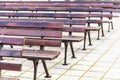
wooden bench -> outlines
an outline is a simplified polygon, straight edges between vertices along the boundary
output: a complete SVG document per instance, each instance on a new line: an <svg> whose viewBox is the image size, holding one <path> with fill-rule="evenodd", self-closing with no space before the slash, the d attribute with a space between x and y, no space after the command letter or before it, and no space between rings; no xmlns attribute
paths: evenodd
<svg viewBox="0 0 120 80"><path fill-rule="evenodd" d="M4 3L5 6L0 9L1 10L5 9L8 10L13 10L13 9L10 8L12 7L14 8L14 12L15 11L33 11L31 12L35 11L39 12L37 11L53 11L57 12L58 11L73 12L100 12L100 13L104 11L102 7L102 6L106 7L104 6L108 5L109 6L110 6L111 8L112 4L107 4L105 5L104 3L104 5L102 4L94 5L96 4L89 4L91 5L85 4L83 5L80 3L68 3L50 2L51 3L47 2L35 3L33 1L34 5L31 4L33 3L26 3L22 2L24 3L20 2L21 3L17 2L19 3ZM109 21L105 21L99 20L95 21L97 20L90 21L92 20L88 20L88 25L90 24L94 24L93 23L100 25L98 26L101 26L102 30L102 36L104 36L104 32L102 23L109 23L110 26L110 23L113 30L113 25L111 21L112 18L108 18L111 20ZM91 7L96 6L101 7L99 8L91 8L93 9L89 8L89 7L93 6ZM106 16L101 15L100 19L101 19ZM86 6L87 5L87 8L83 8L84 7ZM78 7L81 7L82 5L82 8L80 8Z"/></svg>
<svg viewBox="0 0 120 80"><path fill-rule="evenodd" d="M12 7L14 8L10 7L8 8L0 8L0 10L4 10L13 11L18 11L16 12L23 11L33 11L31 12L35 11L39 12L37 11L46 11L44 12L49 11L63 11L67 12L65 11L70 12L75 12L73 11L77 12L75 11L79 12L80 11L87 12L90 10L87 8L82 9L84 8L75 9L77 8L67 8L69 7L65 8L59 8L61 7L57 8L40 8L42 7L38 8L31 8L23 7L25 8L18 7L14 7L16 8ZM67 18L68 17L69 19L69 15L70 17L70 19L77 18L77 17L75 17L71 15L71 16L68 14ZM100 20L95 21L94 19L94 23L97 23L98 24L103 22ZM92 20L87 20L87 23L90 23L91 22L92 24L93 20L91 21ZM79 16L78 17L79 19L81 16L81 14L75 14ZM50 17L55 17L51 15L46 15L47 17L52 16ZM98 9L92 9L92 11L96 11ZM83 16L84 18L84 14L82 14ZM59 19L61 17L60 15ZM97 29L96 29L97 31L99 30ZM101 10L101 9L100 8L100 10ZM89 16L89 15L88 14L88 16ZM65 16L64 15L64 17L65 17ZM62 18L63 18L63 17L62 16ZM102 31L103 31L103 30L102 29ZM103 33L102 32L102 34L103 34ZM98 37L98 39L99 39L99 38Z"/></svg>
<svg viewBox="0 0 120 80"><path fill-rule="evenodd" d="M98 11L103 9L99 8L101 9L96 9L82 8L77 9L75 8L70 8L66 7L61 9L60 7L57 7L57 9L53 7L54 8L45 8L39 7L41 8L37 7L38 8L34 7L36 8L32 7L28 8L28 7L23 8L22 6L22 9L19 5L18 7L12 7L14 8L10 7L9 8L7 7L1 8L1 10L7 10L20 12L18 11L33 11L34 13L34 11L38 13L38 12L43 10L44 11L68 11L69 12L74 11L72 12L76 11L74 12L78 11L77 12L81 11L85 12L83 11L88 12L90 11L97 12L95 11L99 12ZM73 18L79 18L81 17L77 17L70 14L68 14L66 18L72 19L72 20L50 20L46 19L45 21L55 22L53 21L60 22L65 22L63 23L71 26L72 25L81 25L81 21L75 20L74 21ZM103 21L99 20L95 21L97 20L87 20L88 25L90 23L96 23L100 25L101 25L102 31L102 35L104 36L102 25ZM98 33L99 33L100 28L98 27L99 28L91 27L93 28L88 28L86 29L88 32L89 35L89 31L96 31L97 29ZM60 16L46 15L45 16L45 12L44 15L43 15L40 17L44 16L43 17L47 16L47 18L51 16L55 18L62 18L60 17L65 18L66 14L65 16L61 15L63 16L58 15ZM86 39L84 37L84 45L83 49L85 50L86 49L85 46ZM67 46L69 45L65 45L65 53L67 53ZM73 56L74 56L74 50L72 49L72 45L71 48ZM89 39L89 45L91 45L91 39ZM75 14L78 15L80 16L80 14ZM98 40L99 38L99 34L98 35ZM66 61L63 62L66 64ZM81 31L83 32L86 30ZM18 17L20 15L19 13ZM72 41L75 42L77 41ZM31 17L30 15L29 17ZM74 23L75 22L77 23ZM71 35L71 32L70 33ZM86 33L85 34L86 36Z"/></svg>
<svg viewBox="0 0 120 80"><path fill-rule="evenodd" d="M66 33L64 37L63 35L64 40L63 38L62 41L65 45L65 59L64 64L68 64L66 63L67 51L68 44L70 44L72 54L72 58L75 58L74 47L72 43L75 42L79 42L83 40L84 40L83 49L84 50L86 50L86 36L88 32L89 40L89 45L92 45L89 31L100 30L100 27L87 27L85 26L86 22L86 20L81 20L82 17L82 19L86 18L86 15L82 14L78 14L64 13L24 13L14 12L10 12L4 13L6 12L1 12L0 15L2 17L7 17L4 19L8 19L9 16L10 19L17 20L22 20L26 21L28 20L35 21L39 21L37 22L42 21L56 22L60 22L64 23L64 25L63 32L67 32L68 34L66 37ZM74 35L74 33L83 33L84 37L80 34L79 35L79 36ZM80 20L75 20L70 18L77 18ZM43 18L48 18L46 19L41 19ZM65 26L68 25L69 25L69 27ZM22 17L23 19L20 18ZM26 18L23 18L24 17ZM51 19L52 18L54 19ZM98 36L99 38L99 35Z"/></svg>
<svg viewBox="0 0 120 80"><path fill-rule="evenodd" d="M43 22L27 21L28 22L22 21L13 21L9 19L10 20L0 20L0 34L3 34L0 37L0 44L3 45L12 45L23 46L23 48L21 49L17 49L16 47L13 49L0 49L0 56L2 57L25 58L29 60L32 60L34 65L34 80L36 80L37 72L38 61L41 60L44 68L45 69L46 77L51 77L47 69L46 62L44 61L48 60L52 60L58 57L60 53L60 51L58 50L49 50L45 48L48 47L58 47L58 49L61 45L61 41L60 39L52 40L46 38L61 38L62 36L62 32L63 31L59 30L63 28L63 24L61 23ZM29 49L24 47L25 45L40 46L40 48L36 49Z"/></svg>
<svg viewBox="0 0 120 80"><path fill-rule="evenodd" d="M73 7L80 8L78 7L86 8L84 7L89 8L95 7L99 8L103 8L106 9L98 12L101 12L103 15L104 10L106 12L105 10L108 8L113 8L114 4L113 2L88 2L74 1L61 1L59 2L55 1L49 2L43 1L45 2L41 1L43 2L37 1L29 1L31 2L25 1L17 1L13 3L8 1L9 2L5 1L7 2L2 2L1 5L3 4L4 6L9 7L16 7L14 6L18 7L22 6L23 7L31 7L29 8L34 7L38 7L36 8L41 7L47 8L48 7L53 7L57 8L60 7L58 8L63 7L61 8L66 7ZM108 32L110 32L110 26L113 30L113 22L111 21L113 16L112 16L107 19L109 19L109 21L102 21L103 24L104 23L109 23ZM100 19L102 20L104 18L102 17L107 17L102 15L101 15ZM104 33L102 29L102 36L104 36ZM114 11L108 11L112 15L112 12ZM89 20L88 25L90 22ZM93 22L92 20L91 23ZM80 11L82 11L81 9ZM96 17L98 17L97 15ZM35 4L32 4L33 3ZM109 17L109 14L108 15ZM95 24L95 21L94 22Z"/></svg>
<svg viewBox="0 0 120 80"><path fill-rule="evenodd" d="M21 66L23 65L19 64L11 63L5 62L1 61L3 62L0 62L0 80L20 80L15 78L10 78L2 77L1 74L1 70L8 70L17 71L21 71ZM13 75L14 75L14 74L13 73Z"/></svg>
<svg viewBox="0 0 120 80"><path fill-rule="evenodd" d="M67 64L66 59L67 59L67 48L68 48L68 44L70 44L70 47L71 47L71 52L72 52L72 58L75 58L75 54L74 54L74 47L73 47L73 44L72 44L73 42L79 42L84 40L84 44L86 44L86 34L87 34L87 30L86 30L86 27L64 27L62 30L63 32L72 33L72 34L64 35L62 36L62 38L59 38L60 40L62 40L63 43L65 44L65 57L64 57L64 65L66 65ZM85 34L85 36L82 35L78 35L78 36L72 35L73 33L84 33ZM32 21L34 20L35 21L39 22L39 21L45 21L45 20L35 20L35 19L31 20ZM61 20L61 21L59 20L58 22L62 22L65 21L65 20ZM10 20L15 21L18 20L18 19L15 19L13 20L13 19ZM26 20L24 19L24 21L26 21L27 22L29 19L27 19ZM49 22L56 22L55 20L54 21L52 21L51 20ZM49 39L55 39L55 38L49 38ZM23 20L23 19L20 20L19 18L19 21ZM69 21L70 22L69 20L66 20L66 21ZM71 24L73 21L71 21ZM48 20L46 20L47 22ZM56 38L57 40L58 38ZM80 21L79 24L80 24ZM83 24L81 23L81 24ZM89 30L89 28L88 29ZM75 22L75 21L74 21ZM76 23L77 23L77 22ZM85 45L84 46L85 46Z"/></svg>

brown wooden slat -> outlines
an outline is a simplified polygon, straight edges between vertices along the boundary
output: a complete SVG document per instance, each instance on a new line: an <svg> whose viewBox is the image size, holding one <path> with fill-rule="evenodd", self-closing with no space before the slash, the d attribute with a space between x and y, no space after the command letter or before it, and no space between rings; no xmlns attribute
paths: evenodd
<svg viewBox="0 0 120 80"><path fill-rule="evenodd" d="M20 28L16 29L9 29L5 28L7 29L0 29L1 30L0 34L6 35L11 36L9 35L14 36L25 36L38 37L60 37L62 35L61 32L62 31L58 31L46 30L42 30L36 29L38 30L33 29L35 30L23 29L18 29ZM9 25L9 27L10 27L10 26ZM18 25L18 27L19 27L19 26Z"/></svg>
<svg viewBox="0 0 120 80"><path fill-rule="evenodd" d="M35 7L91 7L89 6L96 7L105 7L103 8L108 7L109 7L109 8L113 6L113 3L103 3L105 4L101 3L96 3L98 2L94 3L84 3L76 2L78 3L74 2L76 3L72 2L73 3L65 2L38 2L33 4L31 3L23 3L25 2L21 3L17 2L19 3L4 3L5 6L11 6L9 7L15 6L20 7L18 6L22 6L26 7L24 6Z"/></svg>
<svg viewBox="0 0 120 80"><path fill-rule="evenodd" d="M35 57L35 59L48 60L52 60L59 56L60 52L61 51L57 51L43 50L23 50L22 53L22 57L33 58L34 59Z"/></svg>
<svg viewBox="0 0 120 80"><path fill-rule="evenodd" d="M63 27L63 31L68 32L85 32L85 31L87 27L85 26L82 26L78 27Z"/></svg>
<svg viewBox="0 0 120 80"><path fill-rule="evenodd" d="M87 23L91 23L100 24L102 23L102 20L87 20Z"/></svg>
<svg viewBox="0 0 120 80"><path fill-rule="evenodd" d="M21 57L22 51L20 50L0 50L0 56L7 57Z"/></svg>
<svg viewBox="0 0 120 80"><path fill-rule="evenodd" d="M67 40L67 41L74 42L79 42L85 39L84 38L83 36L63 36L62 39L63 42Z"/></svg>
<svg viewBox="0 0 120 80"><path fill-rule="evenodd" d="M8 44L19 45L23 45L23 43L24 39L22 38L17 38L5 37L0 37L0 44L6 44L10 45Z"/></svg>
<svg viewBox="0 0 120 80"><path fill-rule="evenodd" d="M86 18L86 15L84 14L78 14L64 13L26 13L12 12L6 12L8 13L4 12L0 12L0 16L7 17L49 17L62 18L72 18L70 17L75 18Z"/></svg>
<svg viewBox="0 0 120 80"><path fill-rule="evenodd" d="M0 62L0 69L7 70L20 71L21 71L21 64L11 63L4 62Z"/></svg>
<svg viewBox="0 0 120 80"><path fill-rule="evenodd" d="M98 7L100 8L94 8L96 7L92 8L82 8L78 7L80 8L72 7L62 7L64 8L60 7L55 8L57 7L45 7L47 8L43 7L38 7L34 8L33 6L33 8L23 7L2 7L4 8L0 8L1 12L2 10L5 11L67 11L80 12L78 11L83 12L91 12L89 11L94 12L101 12L107 10L102 8ZM108 12L109 12L109 11L108 10Z"/></svg>
<svg viewBox="0 0 120 80"><path fill-rule="evenodd" d="M28 50L24 49L22 50L0 50L0 56L5 57L9 57L22 58L28 58L37 59L50 60L55 59L57 56L58 58L58 56L60 53L60 51L48 50ZM11 65L12 67L12 64ZM9 68L8 67L8 69L9 69Z"/></svg>
<svg viewBox="0 0 120 80"><path fill-rule="evenodd" d="M43 46L49 46L53 47L51 46L58 47L59 47L61 42L60 39L61 41L60 37L58 42L58 40L46 40L34 39L27 39L29 38L25 39L24 45L25 44L26 45L30 45ZM49 39L49 38L48 37L48 39Z"/></svg>
<svg viewBox="0 0 120 80"><path fill-rule="evenodd" d="M12 26L10 27L22 27L26 28L24 27L35 28L53 28L57 29L61 28L61 27L63 24L59 22L56 23L55 21L54 24L52 22L40 21L38 22L37 20L37 22L33 20L30 21L29 19L26 23L26 21L20 21L16 19L15 20L13 19L6 19L2 20L1 18L0 22L0 26L8 27ZM32 21L34 22L31 22ZM56 26L57 26L57 27L56 28Z"/></svg>
<svg viewBox="0 0 120 80"><path fill-rule="evenodd" d="M10 19L6 18L0 18L0 22L1 22L0 26L5 26L6 25L5 21L8 23L11 21L15 22L13 21L17 22L15 21L20 22L24 20L26 23L28 22L32 22L30 21L35 22L42 22L40 23L44 22L57 23L61 23L60 25L57 24L56 26L59 26L57 28L58 28L63 25L62 22L63 24L64 22L64 25L85 25L86 24L86 20L75 20L61 19L22 19L8 18ZM55 26L54 24L53 26L51 24L50 28L51 26L54 28L55 28ZM34 27L35 26L30 26L30 27ZM27 27L29 26L25 26L26 27ZM44 25L43 27L45 27ZM27 25L28 25L29 24L27 24ZM7 26L8 26L8 25L7 24ZM10 26L10 25L9 24L9 26ZM14 27L15 27L15 26L14 25ZM22 26L21 25L21 27L22 27ZM40 27L41 27L41 26L40 25ZM23 27L24 27L24 26L23 26Z"/></svg>
<svg viewBox="0 0 120 80"><path fill-rule="evenodd" d="M92 13L87 15L89 16L87 17L101 17L99 18L103 17L102 18L106 17L107 18L112 18L114 16L111 14L98 14Z"/></svg>
<svg viewBox="0 0 120 80"><path fill-rule="evenodd" d="M83 36L78 36L66 35L64 36L63 34L62 38L47 38L45 39L54 40L61 40L63 42L79 42L85 39L84 38Z"/></svg>

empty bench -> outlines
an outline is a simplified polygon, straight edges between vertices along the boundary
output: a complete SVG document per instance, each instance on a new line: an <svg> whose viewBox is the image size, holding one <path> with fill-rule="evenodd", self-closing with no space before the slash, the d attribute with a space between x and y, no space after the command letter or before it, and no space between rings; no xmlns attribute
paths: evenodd
<svg viewBox="0 0 120 80"><path fill-rule="evenodd" d="M87 32L89 29L90 28L87 29L87 27L63 27L61 31L66 32L67 35L62 35L62 38L50 38L49 36L49 39L53 40L57 40L55 39L60 40L66 45L64 45L65 47L65 54L64 61L64 65L68 64L67 63L66 58L67 60L67 51L68 45L69 43L71 48L72 54L72 58L76 58L75 57L74 51L73 42L79 42L84 40L84 45L86 42L86 36ZM70 22L67 24L71 24L74 23L75 25L74 21L75 23L75 21L67 20L50 20L46 19L48 20L42 19L44 20L34 19L13 19L15 18L6 19L8 18L4 19L1 18L1 21L11 20L12 21L25 21L26 22L30 21L41 22L39 21L43 22L47 22L45 21L50 22L67 22L65 23ZM85 24L85 23L84 19L83 21L76 21L76 23L77 24ZM81 33L78 35L73 35L73 33ZM83 35L80 34L83 33ZM32 33L32 30L31 31ZM72 34L69 34L70 33Z"/></svg>
<svg viewBox="0 0 120 80"><path fill-rule="evenodd" d="M14 12L10 12L4 13L6 12L1 12L0 15L2 17L7 17L3 19L3 18L0 19L5 20L9 18L10 20L14 21L19 20L19 21L23 20L27 22L28 21L38 21L36 22L43 21L56 22L60 22L64 23L64 27L63 27L62 31L65 32L66 32L67 35L63 35L61 41L62 39L63 44L64 42L65 50L64 65L68 64L67 63L66 58L67 60L67 52L68 44L70 44L70 46L72 54L72 58L75 58L75 56L73 42L79 42L84 40L83 49L84 50L86 50L86 36L88 32L89 40L89 45L91 45L91 41L90 34L89 32L95 30L100 30L100 27L87 27L85 26L86 22L86 20L82 20L80 19L85 19L86 17L86 15L82 14L78 14L62 13L24 13ZM72 18L70 17L74 18L78 18L79 20L70 19ZM78 35L74 35L74 33L81 33ZM24 17L22 20L21 17ZM48 19L49 18L54 18L52 19ZM69 25L68 27L66 26L65 25ZM46 17L47 19L45 19ZM81 34L82 32L82 36ZM75 26L76 25L78 26Z"/></svg>
<svg viewBox="0 0 120 80"><path fill-rule="evenodd" d="M44 1L45 2L41 1L43 2L39 1L29 1L31 2L25 1L17 1L13 3L8 1L4 2L1 2L1 6L4 7L21 7L21 10L28 10L27 8L22 8L25 7L29 7L29 9L34 7L38 9L34 11L46 10L44 11L51 10L47 8L50 7L52 8L51 11L54 10L56 13L56 11L60 11L61 10L59 8L66 8L64 7L68 8L67 7L71 8L75 7L73 8L75 9L70 11L69 9L70 12L72 12L76 10L76 9L76 8L81 8L79 7L86 8L91 8L96 7L97 9L93 11L87 10L87 11L83 9L81 11L80 9L79 12L98 12L99 9L97 8L101 8L103 9L99 11L102 15L104 12L108 12L110 14L104 14L109 16L108 19L110 20L106 21L98 21L99 20L95 21L97 20L90 21L89 19L88 24L88 25L92 23L98 23L98 25L102 27L102 36L104 36L103 27L103 25L99 23L102 23L100 22L105 23L109 23L108 33L110 31L110 27L112 27L113 30L113 24L111 20L112 20L112 17L115 17L111 14L113 13L111 12L115 12L113 10L109 11L105 9L112 8L113 8L114 4L115 3L109 2L103 2L105 1L101 2L89 2L83 1L85 2L77 1L66 1L68 2L64 1L59 2L55 1L50 2ZM107 17L108 16L101 15L100 18L102 20L103 17ZM59 10L58 10L53 8L57 8L59 9ZM68 10L68 9L65 9L67 12ZM92 15L94 15L98 14L96 13L94 14ZM111 18L109 15L112 15ZM20 11L18 10L16 9L16 11ZM33 12L34 10L31 9ZM100 16L97 16L95 17L99 17ZM91 16L90 16L88 17L93 17ZM77 11L79 10L77 9Z"/></svg>
<svg viewBox="0 0 120 80"><path fill-rule="evenodd" d="M33 11L37 12L42 11L46 12L50 11L57 12L64 12L62 11L67 12L102 12L103 10L103 8L90 8L92 9L88 8L84 8L74 7L75 6L71 7L66 7L60 6L62 7L58 6L60 7L41 7L40 5L37 7L33 7L27 6L27 5L23 7L22 5L22 7L18 5L19 6L11 6L1 7L0 10L6 10L11 11L11 10L19 12L20 11L30 11L35 12ZM87 20L88 25L89 23L92 24L90 23L100 24L102 31L102 36L104 36L104 31L103 33L104 29L103 31L103 24L102 26L103 21L101 20L96 20L98 21L94 20Z"/></svg>
<svg viewBox="0 0 120 80"><path fill-rule="evenodd" d="M56 40L52 40L46 39L44 39L48 37L51 38L61 38L62 36L62 31L60 31L63 27L63 25L62 23L42 22L26 21L28 22L21 21L3 20L5 21L0 20L0 34L2 34L2 36L0 36L0 44L3 45L12 45L23 46L23 49L15 49L17 48L11 49L0 49L0 56L2 57L6 57L21 58L25 58L29 60L32 60L34 65L34 80L36 80L37 72L37 68L39 60L41 60L44 68L45 69L46 77L51 77L47 69L46 62L44 61L48 60L52 60L58 57L60 53L60 51L58 50L47 50L46 47L58 47L58 49L61 45L61 41L60 39ZM29 45L41 47L38 49L28 49L24 47L25 46L25 45ZM58 31L57 29L58 29L60 30Z"/></svg>

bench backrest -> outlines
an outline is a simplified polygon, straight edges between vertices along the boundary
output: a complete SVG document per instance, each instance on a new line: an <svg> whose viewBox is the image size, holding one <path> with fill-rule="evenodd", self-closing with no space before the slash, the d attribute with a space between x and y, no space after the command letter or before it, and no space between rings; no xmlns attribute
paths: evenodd
<svg viewBox="0 0 120 80"><path fill-rule="evenodd" d="M72 21L76 20L74 19L78 19L81 21L78 21L79 26L80 25L86 25L84 23L87 17L89 18L93 17L100 18L107 18L112 19L110 18L115 17L111 14L106 14L92 13L83 13L85 14L81 13L48 13L50 12L42 13L37 12L39 13L29 13L25 12L27 13L15 12L0 12L0 17L13 18L22 18L20 17L29 18L33 18L44 19L42 18L46 19L51 18L49 19L53 18L52 19L54 18L55 19L59 18L62 19L60 18L64 19L63 18L68 20L63 21L65 20L59 20L58 19L58 23L59 21L64 23L65 24L69 24L67 25L74 23L75 26L76 23L74 22L78 22L77 21L73 22ZM50 20L53 21L55 20Z"/></svg>
<svg viewBox="0 0 120 80"><path fill-rule="evenodd" d="M103 10L103 8L83 8L69 7L62 7L64 8L58 7L30 7L32 8L26 7L0 7L0 11L59 11L72 12L102 12ZM110 12L109 10L108 12ZM106 9L105 8L105 10L106 10Z"/></svg>
<svg viewBox="0 0 120 80"><path fill-rule="evenodd" d="M9 3L5 2L7 3L1 3L1 6L8 7L15 7L13 6L20 7L20 6L24 7L28 6L29 7L99 7L108 8L112 8L113 7L113 3L96 3L98 2L94 3L88 3L74 2L17 2Z"/></svg>
<svg viewBox="0 0 120 80"><path fill-rule="evenodd" d="M26 1L22 1L10 2L8 1L4 2L4 1L0 3L0 6L3 8L7 7L6 8L12 7L14 8L20 8L21 7L21 10L25 10L25 7L27 11L28 9L27 10L28 6L30 11L30 8L39 8L40 11L40 9L43 10L43 9L40 8L45 8L52 7L52 9L57 8L61 7L60 8L66 7L73 8L74 7L79 8L81 7L84 8L82 7L87 8L94 8L92 7L101 8L113 8L114 4L115 3L109 2L104 2L106 3L102 2L89 2L91 3L87 2L81 2L77 1L79 2L71 1L72 2L67 1L63 2L65 1L60 2L62 1L57 2L59 1L54 1L50 2L42 1L43 2L39 1L32 1L28 2ZM20 9L18 10L19 12ZM10 10L9 8L8 10ZM73 9L72 11L74 11Z"/></svg>
<svg viewBox="0 0 120 80"><path fill-rule="evenodd" d="M49 18L68 18L66 19L75 18L84 19L88 16L85 14L78 14L74 13L76 14L71 13L73 14L69 13L47 13L49 12L45 13L29 13L25 12L27 13L13 12L0 12L0 17L8 17L6 18L10 17L8 18L13 17L30 17L35 18L35 17L39 18L40 17L41 18L42 17L46 18L44 17Z"/></svg>
<svg viewBox="0 0 120 80"><path fill-rule="evenodd" d="M0 34L5 35L0 37L1 44L22 45L30 45L43 46L47 46L60 47L61 41L59 40L45 40L43 39L49 37L54 38L60 38L62 35L62 31L59 30L59 31L56 29L61 29L63 26L63 24L61 23L43 22L36 22L28 21L30 22L19 21L3 20L5 21L0 21L0 30L1 30ZM25 39L29 37L30 38L34 37L36 39ZM11 37L11 36L17 36L16 38L14 37L15 38ZM10 37L3 37L5 36L10 36ZM22 38L19 37L22 36Z"/></svg>
<svg viewBox="0 0 120 80"><path fill-rule="evenodd" d="M10 7L14 6L18 7L21 6L27 7L25 6L34 7L39 7L37 6L42 7L98 7L107 8L111 8L115 9L113 8L117 9L118 8L119 10L119 6L118 6L120 3L120 1L0 1L0 5L1 7L10 6L8 7L12 6ZM32 4L33 3L35 4Z"/></svg>

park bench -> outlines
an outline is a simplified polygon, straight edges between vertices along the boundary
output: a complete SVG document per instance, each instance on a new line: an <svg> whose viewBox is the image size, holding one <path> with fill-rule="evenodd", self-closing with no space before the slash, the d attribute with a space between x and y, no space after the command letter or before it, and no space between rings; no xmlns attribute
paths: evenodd
<svg viewBox="0 0 120 80"><path fill-rule="evenodd" d="M16 47L13 49L5 48L1 48L0 51L0 56L4 58L5 57L22 58L23 58L34 61L33 62L34 68L34 80L36 80L37 72L37 68L39 60L41 60L42 63L45 70L46 76L47 77L51 77L47 69L46 62L44 61L48 60L52 60L58 57L60 53L60 51L58 50L48 49L45 47L58 47L58 49L61 45L61 41L60 39L52 40L46 38L61 38L62 36L62 32L63 31L59 30L63 28L63 24L61 23L44 22L26 21L28 22L22 21L13 21L9 19L10 20L0 20L0 35L1 33L0 40L0 44L3 45L11 45L22 46L22 49L17 49ZM39 49L35 48L37 49L32 48L32 49L25 48L25 45L29 45L41 47Z"/></svg>
<svg viewBox="0 0 120 80"><path fill-rule="evenodd" d="M51 7L53 8L49 7L50 8L42 8L44 7L36 8L35 6L35 8L21 7L9 7L5 8L7 7L3 7L1 8L0 9L1 11L5 10L6 11L18 11L16 12L25 11L30 11L34 12L35 10L35 12L42 11L46 12L51 11L55 12L53 11L57 12L55 11L60 11L65 12L63 11L68 12L81 12L79 11L84 12L89 12L89 10L92 11L90 10L95 11L97 10L98 12L98 9L94 9L82 8L67 8L69 7L63 8L58 7L60 8ZM94 20L94 23L93 20L87 20L87 23L91 23L89 22L93 23L101 24L103 22L100 20L96 20L98 21ZM72 15L70 19L72 19L74 18L74 15L73 18L72 17ZM98 31L97 28L96 30ZM75 18L77 18L76 16ZM103 30L101 31L103 32ZM103 33L101 34L103 35ZM101 9L100 8L100 10L101 10ZM79 15L79 14L78 13L78 15ZM80 15L81 15L81 14L80 13ZM69 15L68 16L69 18ZM78 18L79 18L79 17L78 16ZM98 39L99 39L99 38L98 37Z"/></svg>
<svg viewBox="0 0 120 80"><path fill-rule="evenodd" d="M80 3L72 2L74 3L70 2L35 2L33 1L34 4L31 3L33 2L23 2L25 1L21 2L7 3L4 3L4 7L7 7L6 11L7 10L13 10L8 7L13 7L14 9L14 11L38 11L36 12L41 11L53 11L57 12L58 11L73 12L98 12L102 13L104 11L103 8L105 8L109 7L109 8L113 6L113 4L111 3L106 4L98 3L89 3L91 4L85 3ZM109 23L109 26L108 31L110 31L110 27L112 27L113 30L113 25L112 20L111 22L113 16L111 16L111 19L109 16L109 21L103 21L103 19L102 21L103 17L107 17L102 15L101 16L100 18L101 20L96 20L98 21L94 20L88 20L88 25L95 23L93 24L99 24L97 25L101 26L102 36L104 36L103 24L101 23ZM89 9L87 8L91 8L93 7L98 7L95 9ZM0 10L3 10L3 6L2 9ZM2 2L1 6L3 4ZM89 14L88 16L90 17ZM96 17L98 17L97 15ZM81 9L78 9L79 8Z"/></svg>
<svg viewBox="0 0 120 80"><path fill-rule="evenodd" d="M65 45L65 59L64 64L68 64L66 62L67 52L68 44L70 44L71 51L72 55L72 58L75 58L74 47L72 43L75 42L79 42L83 40L84 40L83 49L84 50L86 50L86 36L88 32L89 45L92 45L89 31L98 30L100 30L100 27L89 27L85 26L86 22L86 20L81 20L82 17L82 19L86 18L86 15L82 14L78 14L64 13L27 13L11 12L1 12L0 15L2 17L6 17L6 19L11 18L9 19L15 18L12 20L21 20L21 18L22 17L23 19L22 20L27 21L27 20L36 21L43 21L56 22L60 22L64 23L64 25L63 32L67 32L68 33L67 37L65 33L64 39L62 39L62 41ZM74 33L82 33L85 36L83 37L82 38L81 34L79 34L79 36L74 35ZM79 20L70 19L71 17L74 18L78 18ZM43 18L44 16L44 19L41 19L41 17ZM48 19L49 18L54 18L52 19ZM69 25L69 27L65 26L68 25ZM56 19L59 18L61 19ZM24 16L25 18L23 18ZM46 17L47 19L45 19ZM76 25L78 26L75 26ZM99 38L99 35L98 36Z"/></svg>
<svg viewBox="0 0 120 80"><path fill-rule="evenodd" d="M0 80L20 80L16 78L12 78L2 77L1 72L2 70L6 70L17 71L21 71L21 66L23 65L19 64L10 62L12 63L8 62L10 63L6 62L2 62L4 61L0 62Z"/></svg>
<svg viewBox="0 0 120 80"><path fill-rule="evenodd" d="M38 8L34 7L35 6L28 8L30 7L22 7L18 6L16 7L12 6L14 7L2 7L1 10L16 11L16 12L25 11L32 11L34 15L34 11L38 13L40 11L56 11L54 12L59 11L64 11L73 12L71 11L75 12L73 11L77 12L75 11L79 12L81 11L85 12L83 11L87 12L91 11L95 12L101 10L102 10L102 8L98 9L94 9L84 8L75 9L77 8L72 8L64 7L66 8L57 7L57 9L53 7L54 8L47 8L39 7L41 8L37 7ZM73 18L81 18L78 16L79 17L73 16L69 14L66 18L65 16L67 15L63 16L57 16L59 17L51 15L47 15L47 17L51 16L56 19L57 18L62 18L60 17L65 18L72 19L72 20L52 20L50 19L51 20L46 19L45 21L55 22L53 21L59 22L63 22L63 23L71 26L72 25L81 25L81 21L75 20L74 21ZM86 20L88 24L91 23L96 23L100 25L101 25L102 31L102 36L104 36L102 24L104 22L100 20ZM89 35L89 31L98 31L98 40L99 38L99 32L100 28L98 26L97 28L93 27L92 28L88 28L86 29L88 32ZM65 45L65 53L67 53L67 49L66 51L68 45L69 44ZM84 37L84 45L83 49L85 50L85 43L86 39ZM71 46L72 54L74 55L74 50L72 48L74 46ZM89 36L89 45L91 45L91 40ZM44 15L40 16L43 17L41 16L45 17L46 16L44 12ZM66 64L66 60L64 63ZM83 32L86 30L81 31ZM72 41L75 42L77 41ZM79 13L78 15L80 15ZM29 17L31 17L30 15ZM71 35L71 32L70 33ZM86 36L86 33L85 34Z"/></svg>

